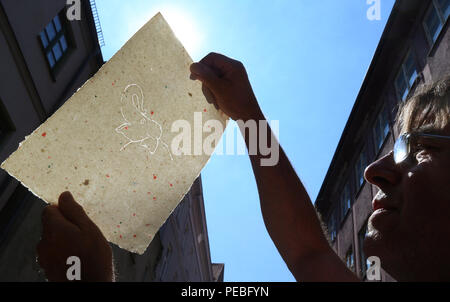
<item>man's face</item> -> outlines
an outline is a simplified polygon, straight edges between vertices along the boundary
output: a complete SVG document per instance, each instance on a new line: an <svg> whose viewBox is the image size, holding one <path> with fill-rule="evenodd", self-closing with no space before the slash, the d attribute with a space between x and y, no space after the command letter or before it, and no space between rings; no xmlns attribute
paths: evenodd
<svg viewBox="0 0 450 302"><path fill-rule="evenodd" d="M382 267L397 280L450 280L450 264L447 258L450 254L450 139L422 138L417 138L417 150L412 150L409 158L399 164L395 164L392 152L370 165L365 172L366 179L381 189L372 202L373 213L369 219L368 226L368 234L363 247L367 256L376 256L380 257ZM427 131L426 133L450 136L450 123L442 130Z"/></svg>

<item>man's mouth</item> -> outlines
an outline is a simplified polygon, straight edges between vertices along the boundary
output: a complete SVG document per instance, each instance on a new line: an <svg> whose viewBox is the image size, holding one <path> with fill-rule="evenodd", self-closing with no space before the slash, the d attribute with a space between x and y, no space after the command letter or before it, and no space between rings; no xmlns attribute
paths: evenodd
<svg viewBox="0 0 450 302"><path fill-rule="evenodd" d="M384 192L380 191L375 197L372 203L373 212L370 218L371 225L376 229L381 230L386 230L391 229L398 223L399 215L399 209L396 203L388 196Z"/></svg>
<svg viewBox="0 0 450 302"><path fill-rule="evenodd" d="M398 211L398 207L396 203L397 202L392 201L385 193L380 190L377 194L372 202L372 208L374 212L378 210L393 211Z"/></svg>

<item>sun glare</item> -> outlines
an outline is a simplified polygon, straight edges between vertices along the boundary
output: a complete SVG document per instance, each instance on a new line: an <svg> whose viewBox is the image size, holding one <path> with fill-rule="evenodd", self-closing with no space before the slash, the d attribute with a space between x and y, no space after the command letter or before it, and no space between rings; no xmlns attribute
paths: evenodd
<svg viewBox="0 0 450 302"><path fill-rule="evenodd" d="M173 7L168 7L166 8L162 8L160 11L171 27L177 37L185 47L188 52L193 56L200 49L203 38L200 30L199 30L193 17L177 8Z"/></svg>
<svg viewBox="0 0 450 302"><path fill-rule="evenodd" d="M195 57L200 49L203 39L203 34L199 29L194 18L187 12L183 11L181 7L170 6L154 7L150 12L140 13L135 13L134 17L128 25L130 37L146 23L151 18L157 13L160 12L168 23L177 37L191 56L191 57Z"/></svg>

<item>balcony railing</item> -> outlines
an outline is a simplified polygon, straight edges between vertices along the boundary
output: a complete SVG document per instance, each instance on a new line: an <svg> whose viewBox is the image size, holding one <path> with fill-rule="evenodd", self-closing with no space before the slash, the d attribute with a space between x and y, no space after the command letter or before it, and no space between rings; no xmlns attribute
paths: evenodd
<svg viewBox="0 0 450 302"><path fill-rule="evenodd" d="M105 46L105 42L104 39L101 25L97 9L95 0L89 0L94 21L95 27L96 27L97 35L100 47L101 47Z"/></svg>

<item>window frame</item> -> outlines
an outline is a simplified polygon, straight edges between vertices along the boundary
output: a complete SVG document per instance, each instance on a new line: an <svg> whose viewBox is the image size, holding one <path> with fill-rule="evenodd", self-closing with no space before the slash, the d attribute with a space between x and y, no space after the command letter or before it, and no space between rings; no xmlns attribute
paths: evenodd
<svg viewBox="0 0 450 302"><path fill-rule="evenodd" d="M37 35L37 38L41 48L43 55L45 61L53 80L56 81L56 78L63 66L74 49L76 47L70 27L69 23L66 19L65 14L65 9L64 9L53 17L43 28ZM54 19L58 16L59 21L61 28L59 32L55 30L55 37L51 40L50 40L46 30L47 26L51 23L54 28ZM60 45L60 41L61 37L64 37L66 42L67 48L65 51L61 49L61 57L57 61L54 55L53 48L56 44ZM49 52L55 61L55 63L52 67L47 56ZM41 33L44 33L46 39L48 44L47 46L44 46L43 41L42 43Z"/></svg>
<svg viewBox="0 0 450 302"><path fill-rule="evenodd" d="M364 175L364 171L367 165L368 159L367 152L367 147L363 145L360 152L355 165L355 190L356 194L358 194L360 190L364 185L365 181Z"/></svg>
<svg viewBox="0 0 450 302"><path fill-rule="evenodd" d="M437 0L432 0L430 6L427 10L423 18L422 23L423 30L424 30L427 41L430 47L430 52L434 47L434 46L439 39L443 30L445 27L450 15L448 16L444 16L444 12L445 13ZM433 39L427 25L426 20L430 15L433 10L436 12L440 23L440 28L436 33L436 38L434 41Z"/></svg>
<svg viewBox="0 0 450 302"><path fill-rule="evenodd" d="M397 98L403 102L407 100L410 93L414 87L416 82L419 77L418 66L416 57L411 47L407 52L394 79L394 84L395 92L397 96ZM412 76L408 79L406 72L406 63L411 56L415 69L413 74L415 74L415 76L413 80L411 80ZM398 79L401 74L403 79L403 80L406 84L406 88L402 95L401 96L397 85Z"/></svg>
<svg viewBox="0 0 450 302"><path fill-rule="evenodd" d="M340 220L341 226L344 221L352 206L352 201L351 192L350 181L347 181L343 187L340 197L340 208L341 218Z"/></svg>
<svg viewBox="0 0 450 302"><path fill-rule="evenodd" d="M363 280L366 276L367 271L370 266L370 264L367 260L367 258L364 252L363 245L363 244L368 232L368 228L367 226L368 222L368 218L366 221L360 229L358 233L359 250L360 270L360 274Z"/></svg>
<svg viewBox="0 0 450 302"><path fill-rule="evenodd" d="M375 147L375 152L376 156L378 155L391 131L389 117L387 113L387 109L386 105L383 105L377 115L377 116L375 120L375 124L372 131L374 147ZM380 118L383 118L385 125L384 127L378 127L380 123ZM380 140L378 143L377 130L377 129L381 131L379 135L383 134L380 136Z"/></svg>
<svg viewBox="0 0 450 302"><path fill-rule="evenodd" d="M348 269L349 269L354 272L356 272L355 257L353 246L354 245L350 245L350 246L347 251L345 257L345 263ZM349 259L350 261L350 266L349 263Z"/></svg>
<svg viewBox="0 0 450 302"><path fill-rule="evenodd" d="M446 22L449 19L450 15L450 10L449 13L446 17L445 15L445 11L443 11L443 9L439 3L440 2L436 2L438 3L438 7L442 15L444 22L444 26ZM449 4L449 9L450 7L450 2ZM438 1L440 0L436 0L434 1Z"/></svg>
<svg viewBox="0 0 450 302"><path fill-rule="evenodd" d="M337 230L336 225L337 227L336 220L336 214L334 210L334 209L330 211L331 213L328 220L328 232L330 237L330 241L333 242L336 240L337 236Z"/></svg>
<svg viewBox="0 0 450 302"><path fill-rule="evenodd" d="M1 98L0 99L0 145L6 137L12 132L16 130L16 128L9 114L7 109L4 104Z"/></svg>

